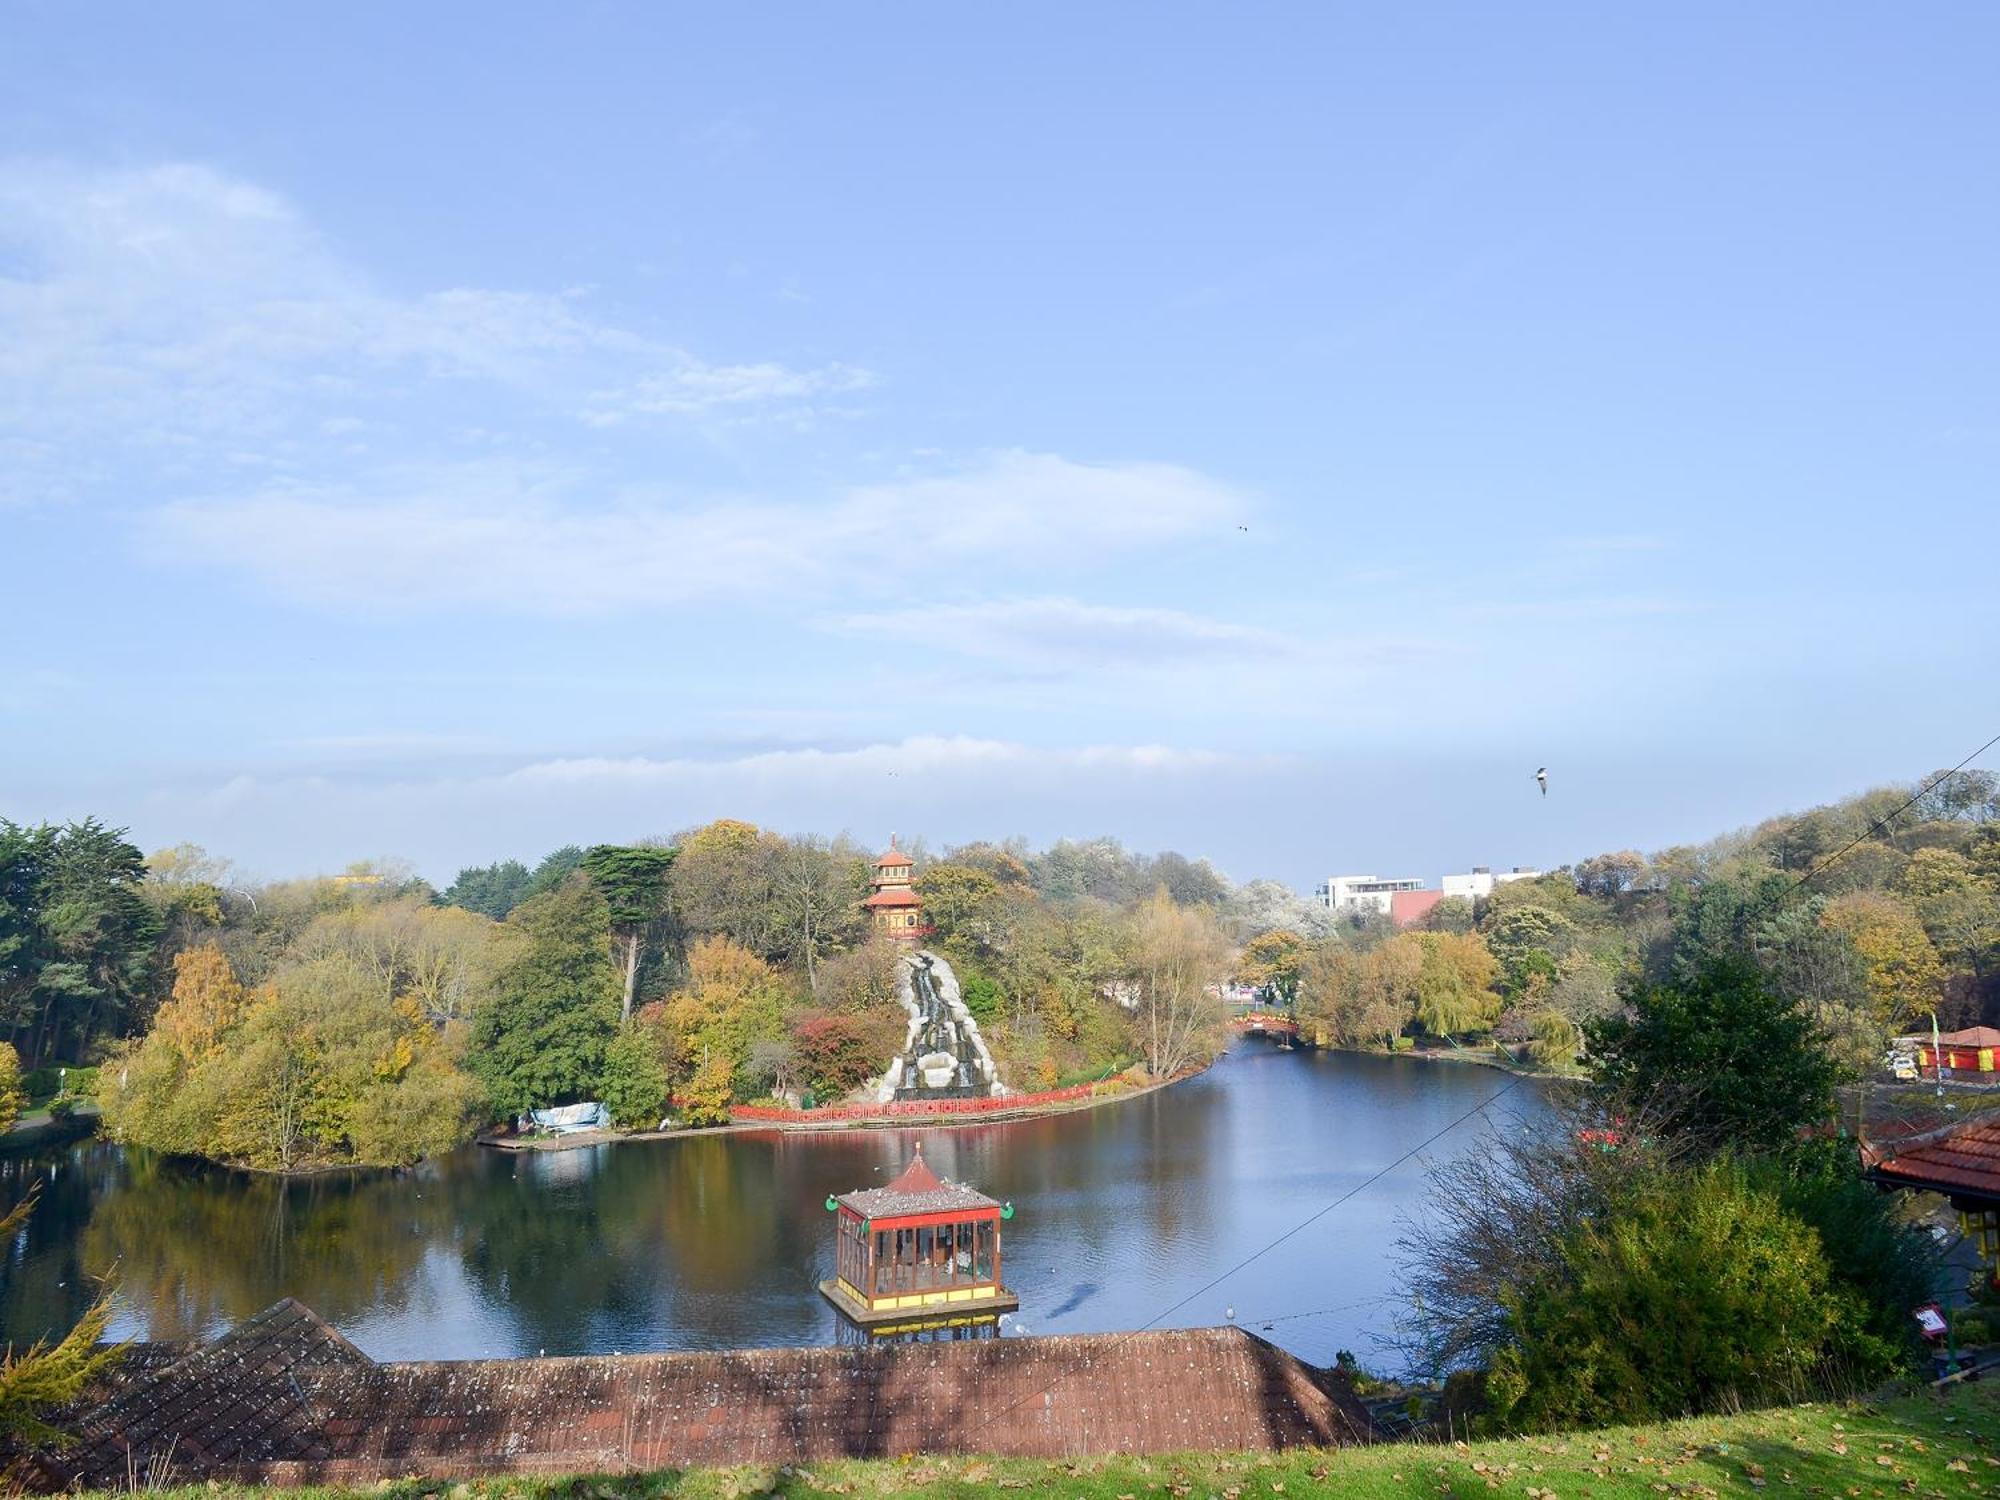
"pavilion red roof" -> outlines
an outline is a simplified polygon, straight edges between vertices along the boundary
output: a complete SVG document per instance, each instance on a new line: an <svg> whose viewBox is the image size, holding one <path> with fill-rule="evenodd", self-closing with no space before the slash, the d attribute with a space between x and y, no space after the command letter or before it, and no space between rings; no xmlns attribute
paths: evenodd
<svg viewBox="0 0 2000 1500"><path fill-rule="evenodd" d="M1987 1026L1978 1026L1941 1035L1938 1040L1941 1046L1978 1049L2000 1047L2000 1029Z"/></svg>
<svg viewBox="0 0 2000 1500"><path fill-rule="evenodd" d="M1886 1153L1874 1165L1874 1174L1901 1184L1928 1187L1944 1193L1964 1193L2000 1201L2000 1118L1979 1117L1943 1131L1902 1144L1882 1148Z"/></svg>
<svg viewBox="0 0 2000 1500"><path fill-rule="evenodd" d="M1001 1205L995 1200L964 1185L943 1181L927 1166L919 1149L906 1169L895 1180L881 1187L854 1191L838 1197L837 1202L870 1220L962 1210L1000 1209Z"/></svg>
<svg viewBox="0 0 2000 1500"><path fill-rule="evenodd" d="M913 865L913 860L907 853L893 847L875 860L875 868L882 869L897 867L909 867Z"/></svg>
<svg viewBox="0 0 2000 1500"><path fill-rule="evenodd" d="M909 907L922 906L921 898L909 887L894 887L876 891L863 901L862 906L870 908Z"/></svg>

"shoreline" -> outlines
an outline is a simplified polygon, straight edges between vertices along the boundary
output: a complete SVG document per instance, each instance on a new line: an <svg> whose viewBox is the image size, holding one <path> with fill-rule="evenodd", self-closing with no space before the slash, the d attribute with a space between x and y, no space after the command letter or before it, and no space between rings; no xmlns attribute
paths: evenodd
<svg viewBox="0 0 2000 1500"><path fill-rule="evenodd" d="M879 1129L948 1129L1027 1120L1083 1112L1149 1095L1205 1073L1215 1059L1201 1066L1146 1085L1072 1100L1024 1105L1016 1109L998 1108L971 1115L952 1113L898 1115L824 1120L747 1120L673 1130L597 1130L562 1136L524 1139L486 1134L475 1138L474 1144L512 1153L558 1151L621 1143L667 1141L694 1137L773 1131L789 1134L810 1134Z"/></svg>
<svg viewBox="0 0 2000 1500"><path fill-rule="evenodd" d="M1487 1049L1414 1048L1401 1051L1376 1048L1337 1046L1320 1046L1302 1041L1298 1045L1304 1049L1396 1060L1407 1059L1429 1063L1448 1063L1486 1067L1519 1077L1540 1079L1555 1082L1574 1082L1585 1076L1580 1072L1564 1072L1502 1059Z"/></svg>

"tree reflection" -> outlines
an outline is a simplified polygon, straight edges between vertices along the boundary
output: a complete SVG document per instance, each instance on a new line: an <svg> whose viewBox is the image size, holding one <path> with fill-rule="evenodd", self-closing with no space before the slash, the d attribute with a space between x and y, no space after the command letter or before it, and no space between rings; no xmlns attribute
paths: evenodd
<svg viewBox="0 0 2000 1500"><path fill-rule="evenodd" d="M175 1338L205 1335L288 1296L296 1296L335 1323L367 1313L405 1309L428 1246L451 1233L450 1205L434 1173L339 1173L292 1180L242 1173L132 1150L117 1188L100 1196L82 1238L84 1264L94 1275L117 1274L121 1303L135 1311L141 1337Z"/></svg>

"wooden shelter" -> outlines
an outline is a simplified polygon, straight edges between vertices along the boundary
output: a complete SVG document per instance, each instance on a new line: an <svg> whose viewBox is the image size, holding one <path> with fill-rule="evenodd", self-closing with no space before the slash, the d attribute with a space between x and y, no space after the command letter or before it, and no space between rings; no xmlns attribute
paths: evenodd
<svg viewBox="0 0 2000 1500"><path fill-rule="evenodd" d="M887 1186L851 1192L826 1200L836 1217L836 1277L819 1285L822 1293L849 1321L875 1335L913 1333L932 1329L993 1327L1001 1314L1019 1309L1019 1299L1002 1285L1001 1226L1013 1209L971 1188L939 1179L923 1160L920 1147L906 1170Z"/></svg>

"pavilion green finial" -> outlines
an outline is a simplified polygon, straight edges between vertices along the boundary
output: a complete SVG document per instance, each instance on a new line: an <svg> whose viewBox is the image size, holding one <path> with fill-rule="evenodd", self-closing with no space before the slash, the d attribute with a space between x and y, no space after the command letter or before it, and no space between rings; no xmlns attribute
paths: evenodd
<svg viewBox="0 0 2000 1500"><path fill-rule="evenodd" d="M835 1212L838 1207L837 1198L833 1195L829 1194L825 1200L825 1209L829 1212Z"/></svg>
<svg viewBox="0 0 2000 1500"><path fill-rule="evenodd" d="M1011 1221L1015 1214L1014 1204L1009 1200L1003 1204L1000 1215L1001 1219L1007 1221Z"/></svg>

